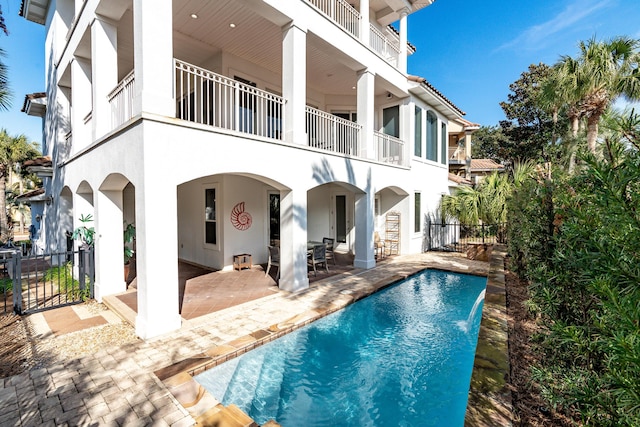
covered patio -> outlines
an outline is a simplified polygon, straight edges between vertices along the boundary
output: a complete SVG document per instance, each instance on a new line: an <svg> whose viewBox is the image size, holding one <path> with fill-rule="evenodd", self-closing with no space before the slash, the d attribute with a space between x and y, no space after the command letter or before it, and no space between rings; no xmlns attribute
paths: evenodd
<svg viewBox="0 0 640 427"><path fill-rule="evenodd" d="M278 268L272 266L269 275L265 275L267 264L255 264L250 269L234 270L222 270L216 271L182 261L178 261L179 283L179 310L183 321L190 321L202 316L245 303L280 292L286 292L279 289L276 280ZM126 292L103 297L103 303L133 325L138 311L137 306L138 294L135 279L128 288ZM313 283L334 276L342 275L354 271L352 254L335 252L335 266L330 260L328 266L328 273L323 269L318 269L317 275L309 268L309 282Z"/></svg>

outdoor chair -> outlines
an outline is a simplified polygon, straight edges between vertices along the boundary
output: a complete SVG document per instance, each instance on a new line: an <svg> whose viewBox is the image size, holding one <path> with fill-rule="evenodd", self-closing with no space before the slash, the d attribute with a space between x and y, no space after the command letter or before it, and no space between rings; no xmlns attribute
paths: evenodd
<svg viewBox="0 0 640 427"><path fill-rule="evenodd" d="M280 248L276 246L268 246L268 252L269 256L268 259L268 263L265 275L265 278L269 274L270 268L273 266L277 267L278 269L275 280L277 281L279 279L280 271L280 267L279 263L280 259Z"/></svg>
<svg viewBox="0 0 640 427"><path fill-rule="evenodd" d="M314 272L314 276L317 276L317 272L316 265L320 264L324 264L325 270L329 272L327 263L326 254L326 248L325 244L317 244L319 245L314 245L312 250L308 257L308 265L312 265Z"/></svg>
<svg viewBox="0 0 640 427"><path fill-rule="evenodd" d="M326 256L327 260L331 260L335 266L337 264L336 263L334 251L334 239L325 237L323 239L323 243L325 244L326 250Z"/></svg>

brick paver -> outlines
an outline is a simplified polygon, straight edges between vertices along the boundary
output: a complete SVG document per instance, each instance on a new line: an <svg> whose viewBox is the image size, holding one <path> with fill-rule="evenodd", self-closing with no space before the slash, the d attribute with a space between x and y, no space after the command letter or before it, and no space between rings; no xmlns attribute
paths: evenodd
<svg viewBox="0 0 640 427"><path fill-rule="evenodd" d="M189 426L194 424L194 420L153 372L238 338L347 297L344 293L357 292L383 280L412 273L422 268L433 267L479 274L487 274L487 263L471 261L458 255L446 255L429 253L387 259L371 270L355 270L314 283L309 289L293 294L281 292L234 307L184 322L182 329L156 338L112 348L104 348L94 354L33 370L0 380L0 426L63 425L148 425Z"/></svg>

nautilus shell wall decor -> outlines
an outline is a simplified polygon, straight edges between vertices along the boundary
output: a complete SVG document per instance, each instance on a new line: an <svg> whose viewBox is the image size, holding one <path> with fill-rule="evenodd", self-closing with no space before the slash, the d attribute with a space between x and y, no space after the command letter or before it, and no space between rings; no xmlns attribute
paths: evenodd
<svg viewBox="0 0 640 427"><path fill-rule="evenodd" d="M251 215L247 212L245 212L245 202L241 202L236 204L232 210L230 219L233 226L237 229L242 231L246 230L250 228L252 223L252 219Z"/></svg>

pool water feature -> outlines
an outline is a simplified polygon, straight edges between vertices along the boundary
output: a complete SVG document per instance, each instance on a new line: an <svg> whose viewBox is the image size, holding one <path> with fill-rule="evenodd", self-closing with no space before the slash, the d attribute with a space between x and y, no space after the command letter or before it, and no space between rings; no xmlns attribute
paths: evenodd
<svg viewBox="0 0 640 427"><path fill-rule="evenodd" d="M486 281L484 277L430 270L420 273L300 329L196 376L196 380L225 405L236 404L261 425L272 418L284 426L463 426Z"/></svg>

